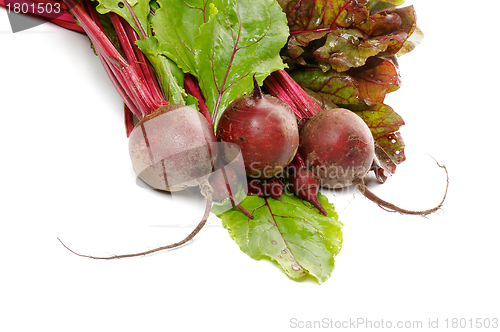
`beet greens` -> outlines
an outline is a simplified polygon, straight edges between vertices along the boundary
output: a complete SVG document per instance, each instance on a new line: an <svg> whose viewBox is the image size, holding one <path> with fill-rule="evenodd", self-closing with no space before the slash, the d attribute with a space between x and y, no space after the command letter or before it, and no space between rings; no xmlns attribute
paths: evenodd
<svg viewBox="0 0 500 332"><path fill-rule="evenodd" d="M125 0L50 0L63 6L59 17L44 16L52 22L88 36L103 67L124 103L125 124L133 167L136 175L153 188L168 191L175 191L198 185L206 199L205 213L200 223L187 237L177 243L134 254L99 257L79 254L64 246L77 255L97 259L110 259L139 256L183 245L192 239L205 224L211 211L221 218L224 226L243 251L253 258L268 257L279 264L290 278L297 279L309 274L321 283L329 278L342 243L342 226L332 204L319 192L319 188L337 188L353 185L366 197L388 211L425 216L440 209L446 197L448 186L441 202L433 208L422 211L412 211L398 207L378 197L365 186L365 178L371 170L382 184L405 159L403 140L399 130L405 122L392 108L384 104L386 94L398 90L401 84L397 57L411 51L422 39L413 6L397 7L393 1L343 0L326 2L317 0L163 0L130 2ZM242 155L245 162L243 176L229 165L236 155ZM242 201L235 198L246 194L250 195ZM219 147L217 141L233 144ZM47 3L49 0L32 0L36 3ZM212 207L212 198L221 203ZM248 175L248 184L240 180ZM29 15L45 16L34 12Z"/></svg>

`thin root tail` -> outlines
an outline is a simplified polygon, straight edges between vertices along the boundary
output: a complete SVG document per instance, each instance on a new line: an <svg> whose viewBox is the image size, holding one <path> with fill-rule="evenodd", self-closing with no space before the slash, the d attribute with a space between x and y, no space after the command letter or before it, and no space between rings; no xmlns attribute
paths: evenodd
<svg viewBox="0 0 500 332"><path fill-rule="evenodd" d="M372 192L367 188L363 181L362 181L355 186L364 196L373 202L386 211L391 212L395 212L408 215L418 215L425 216L430 214L436 212L441 209L447 196L449 184L449 175L446 166L440 164L436 161L439 167L444 168L446 175L446 188L442 199L438 205L432 208L426 210L418 211L409 210L401 208L380 198Z"/></svg>
<svg viewBox="0 0 500 332"><path fill-rule="evenodd" d="M183 245L192 240L203 227L206 223L210 214L212 203L212 199L211 195L206 195L206 206L205 210L204 215L201 221L197 226L187 237L180 241L166 246L157 247L157 248L142 252L130 254L119 255L115 255L107 257L102 257L79 254L68 247L58 238L57 238L65 248L77 256L95 259L102 260L106 260L126 258L142 256L158 252L164 250L172 249Z"/></svg>

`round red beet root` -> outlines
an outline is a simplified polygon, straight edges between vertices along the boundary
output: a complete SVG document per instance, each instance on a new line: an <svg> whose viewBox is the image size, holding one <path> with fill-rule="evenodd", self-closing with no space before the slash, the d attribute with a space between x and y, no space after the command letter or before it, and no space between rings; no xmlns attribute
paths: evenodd
<svg viewBox="0 0 500 332"><path fill-rule="evenodd" d="M300 133L300 141L299 152L304 157L307 167L312 169L321 179L321 186L328 188L340 188L351 185L365 176L370 169L374 159L374 141L369 128L361 118L350 110L338 108L323 111L315 115L304 127Z"/></svg>
<svg viewBox="0 0 500 332"><path fill-rule="evenodd" d="M247 175L251 177L270 178L280 173L292 160L297 152L299 141L298 127L294 114L288 105L276 98L269 95L264 95L259 91L255 90L252 94L244 96L232 102L224 112L219 122L216 133L218 142L228 142L237 144L241 149ZM227 162L233 159L237 152L230 149L221 149L222 156Z"/></svg>

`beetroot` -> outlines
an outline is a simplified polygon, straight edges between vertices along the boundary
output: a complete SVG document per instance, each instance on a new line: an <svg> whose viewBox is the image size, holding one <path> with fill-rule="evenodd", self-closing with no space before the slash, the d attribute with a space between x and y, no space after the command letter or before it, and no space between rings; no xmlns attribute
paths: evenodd
<svg viewBox="0 0 500 332"><path fill-rule="evenodd" d="M202 114L189 106L179 105L169 105L161 107L153 113L145 116L135 127L129 138L129 150L134 172L146 183L154 188L173 192L182 190L191 186L198 186L201 182L206 181L213 169L213 163L217 156L217 149L216 140L212 129Z"/></svg>
<svg viewBox="0 0 500 332"><path fill-rule="evenodd" d="M375 156L374 151L374 140L368 127L362 119L354 113L346 109L338 108L320 112L307 122L300 133L300 142L299 151L308 166L320 177L322 186L328 188L339 188L351 185L365 176L371 168Z"/></svg>
<svg viewBox="0 0 500 332"><path fill-rule="evenodd" d="M222 142L229 142L237 144L241 149L247 175L251 177L268 178L278 175L291 162L298 149L299 141L299 136L297 124L294 114L288 105L276 98L262 93L256 81L253 93L239 98L231 103L222 115L217 128L217 141ZM234 152L230 149L222 149L221 153L224 160L232 159Z"/></svg>
<svg viewBox="0 0 500 332"><path fill-rule="evenodd" d="M98 257L78 254L64 245L67 249L80 256L96 259L113 259L140 256L180 246L191 240L203 227L208 219L212 204L213 189L208 180L214 169L218 150L214 133L206 118L199 112L189 106L179 105L167 105L159 108L154 112L142 118L130 134L129 143L129 149L134 171L141 179L153 188L174 192L193 186L199 186L202 194L206 197L206 205L204 215L201 221L193 231L184 239L173 244L138 253L112 256L108 257ZM232 198L232 202L250 218L254 217L245 210ZM229 181L225 173L225 168L223 168L224 182L229 190ZM230 191L228 196L233 197Z"/></svg>
<svg viewBox="0 0 500 332"><path fill-rule="evenodd" d="M299 153L305 160L306 167L311 169L321 180L321 186L328 188L340 188L353 185L366 197L388 211L416 215L427 215L440 209L446 197L448 186L441 202L436 206L430 209L421 211L414 211L401 208L380 198L368 189L364 183L364 179L367 173L372 169L376 170L380 167L374 152L374 141L370 130L363 120L354 113L346 109L337 108L319 112L305 124L300 133L300 140ZM291 180L293 189L296 183L304 180L300 177ZM300 189L295 189L299 195ZM445 166L438 165L444 168L447 174ZM307 182L304 188L308 189Z"/></svg>

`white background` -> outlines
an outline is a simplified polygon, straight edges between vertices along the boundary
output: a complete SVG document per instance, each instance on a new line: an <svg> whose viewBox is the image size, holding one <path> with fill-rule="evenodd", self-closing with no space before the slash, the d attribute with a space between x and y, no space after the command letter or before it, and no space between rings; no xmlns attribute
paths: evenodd
<svg viewBox="0 0 500 332"><path fill-rule="evenodd" d="M443 210L426 218L387 213L351 189L343 193L325 192L343 220L344 243L331 278L321 286L311 279L292 281L277 266L266 260L255 261L242 253L213 214L208 225L187 247L146 257L111 261L98 261L74 256L57 241L57 236L79 253L102 255L136 252L177 241L187 235L203 214L203 199L197 196L175 199L138 186L129 161L121 104L85 37L49 24L12 35L5 11L0 8L0 109L2 120L0 131L0 330L5 331L251 331L277 331L298 330L293 323L321 320L346 321L362 318L373 322L422 321L425 330L429 320L439 319L439 327L444 330L446 318L500 318L500 240L498 153L499 72L498 57L498 1L414 1L420 24L427 37L422 45L399 60L404 86L385 100L407 121L402 133L406 143L407 160L383 186L371 182L372 190L389 201L410 209L425 209L438 203L445 187L445 174L428 155L446 164L450 174L450 191Z"/></svg>

